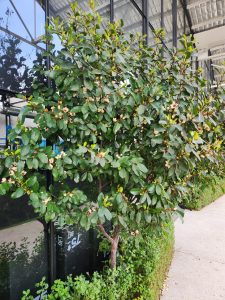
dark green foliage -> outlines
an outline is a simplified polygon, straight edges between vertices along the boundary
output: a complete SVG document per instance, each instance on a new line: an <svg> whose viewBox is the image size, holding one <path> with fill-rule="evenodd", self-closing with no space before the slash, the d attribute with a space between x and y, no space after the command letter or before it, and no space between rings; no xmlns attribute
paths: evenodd
<svg viewBox="0 0 225 300"><path fill-rule="evenodd" d="M210 177L207 181L206 177L203 181L203 178L198 182L194 184L191 192L185 199L182 204L186 209L195 210L199 210L211 203L217 199L224 194L225 194L225 179L220 177Z"/></svg>
<svg viewBox="0 0 225 300"><path fill-rule="evenodd" d="M119 259L119 265L116 270L106 269L101 273L94 273L91 277L82 275L74 278L68 277L67 281L56 280L51 289L51 294L45 299L54 300L58 299L63 300L130 300L134 299L139 300L158 300L168 268L172 259L174 239L173 228L173 223L165 223L162 228L157 230L153 228L149 228L142 231L142 235L133 233L128 237L124 238L121 243ZM34 298L30 295L29 291L26 291L22 300L33 300ZM46 291L46 284L41 282L42 292Z"/></svg>

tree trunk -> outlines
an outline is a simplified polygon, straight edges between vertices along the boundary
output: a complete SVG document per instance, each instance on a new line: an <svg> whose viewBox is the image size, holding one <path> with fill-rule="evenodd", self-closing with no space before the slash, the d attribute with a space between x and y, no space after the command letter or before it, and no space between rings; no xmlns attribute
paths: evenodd
<svg viewBox="0 0 225 300"><path fill-rule="evenodd" d="M104 236L111 244L110 262L110 265L111 269L115 269L116 268L117 254L118 247L120 236L120 234L121 230L120 225L116 225L113 232L113 236L111 237L105 230L104 226L101 224L97 225L97 227L99 230Z"/></svg>
<svg viewBox="0 0 225 300"><path fill-rule="evenodd" d="M110 261L110 265L111 269L115 269L116 268L117 260L117 253L119 240L120 236L119 237L119 232L118 232L113 239L112 243L111 244L111 248Z"/></svg>

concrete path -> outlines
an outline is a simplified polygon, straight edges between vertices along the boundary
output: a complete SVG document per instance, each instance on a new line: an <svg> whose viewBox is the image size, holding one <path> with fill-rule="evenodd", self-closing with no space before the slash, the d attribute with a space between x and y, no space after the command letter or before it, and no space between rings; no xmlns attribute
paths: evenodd
<svg viewBox="0 0 225 300"><path fill-rule="evenodd" d="M190 211L186 211L183 225L179 219L175 223L175 249L174 258L165 285L161 300L225 300L225 195L199 212Z"/></svg>

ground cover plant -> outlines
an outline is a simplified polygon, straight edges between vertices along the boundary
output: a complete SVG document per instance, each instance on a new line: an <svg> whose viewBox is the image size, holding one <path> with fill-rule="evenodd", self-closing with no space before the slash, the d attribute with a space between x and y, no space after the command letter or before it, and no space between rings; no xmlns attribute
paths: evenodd
<svg viewBox="0 0 225 300"><path fill-rule="evenodd" d="M196 173L216 171L217 166L224 163L224 105L222 97L214 95L207 90L206 80L202 79L200 71L192 69L191 56L194 51L193 43L183 36L180 41L183 47L166 54L159 42L154 48L146 45L144 39L140 35L127 37L120 21L103 26L101 18L96 11L88 12L81 11L76 4L71 4L71 17L64 21L56 18L49 27L46 39L49 44L49 51L44 54L52 60L51 71L38 70L49 79L44 84L36 80L33 85L34 91L25 109L20 112L17 125L8 136L12 146L20 136L22 142L15 151L8 147L3 153L5 158L1 160L0 171L1 175L0 194L10 193L13 199L27 194L36 212L48 222L57 220L59 224L78 224L87 230L92 227L98 230L110 245L110 268L116 269L118 247L121 236L155 224L159 225L175 213L182 214L179 204L191 187L191 183ZM31 110L36 112L35 122L37 128L27 128L24 124L26 113ZM54 34L58 35L63 48L56 53L52 44ZM52 175L54 183L47 187L43 175L46 170ZM89 194L82 184L92 186L92 195ZM43 148L39 146L43 138L47 140L47 147ZM53 150L51 144L57 145L59 150L57 155ZM72 180L76 185L73 189L67 180ZM51 79L51 88L46 84ZM111 230L106 229L110 222Z"/></svg>
<svg viewBox="0 0 225 300"><path fill-rule="evenodd" d="M210 176L208 179L206 175L206 178L202 176L201 180L196 181L193 186L192 191L185 197L183 203L182 201L182 206L187 209L194 210L199 210L208 205L216 200L225 193L225 181L224 177L218 177Z"/></svg>

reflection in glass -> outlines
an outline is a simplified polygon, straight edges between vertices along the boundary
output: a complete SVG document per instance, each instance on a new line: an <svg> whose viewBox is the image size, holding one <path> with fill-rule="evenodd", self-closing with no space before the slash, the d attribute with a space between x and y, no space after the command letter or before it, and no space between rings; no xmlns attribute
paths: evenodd
<svg viewBox="0 0 225 300"><path fill-rule="evenodd" d="M47 261L46 236L42 224L37 221L32 221L27 223L8 228L0 231L0 300L17 300L21 299L22 291L30 288L33 293L35 290L35 283L40 281L43 276L47 276Z"/></svg>
<svg viewBox="0 0 225 300"><path fill-rule="evenodd" d="M0 31L0 88L7 90L18 92L19 91L29 90L31 88L32 80L33 80L31 70L35 61L40 60L40 56L38 54L40 51L36 48L24 42L13 36Z"/></svg>

